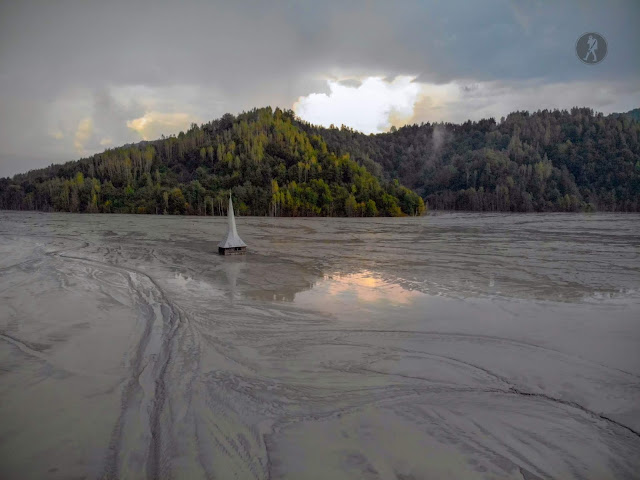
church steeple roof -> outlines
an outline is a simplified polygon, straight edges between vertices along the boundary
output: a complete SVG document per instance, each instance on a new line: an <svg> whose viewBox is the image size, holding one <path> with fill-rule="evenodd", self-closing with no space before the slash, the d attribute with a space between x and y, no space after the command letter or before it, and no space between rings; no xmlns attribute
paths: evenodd
<svg viewBox="0 0 640 480"><path fill-rule="evenodd" d="M246 247L246 245L243 241L239 236L237 232L233 207L231 196L231 193L229 198L228 217L228 228L227 233L223 240L218 244L218 247L223 248Z"/></svg>

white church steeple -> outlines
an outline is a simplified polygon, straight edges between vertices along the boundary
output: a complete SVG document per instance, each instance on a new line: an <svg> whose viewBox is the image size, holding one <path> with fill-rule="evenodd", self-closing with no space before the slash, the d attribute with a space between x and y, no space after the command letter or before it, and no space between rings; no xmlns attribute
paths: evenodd
<svg viewBox="0 0 640 480"><path fill-rule="evenodd" d="M246 252L246 245L240 237L237 232L231 195L230 193L228 212L228 229L225 237L218 245L218 252L223 255L234 254L242 254Z"/></svg>

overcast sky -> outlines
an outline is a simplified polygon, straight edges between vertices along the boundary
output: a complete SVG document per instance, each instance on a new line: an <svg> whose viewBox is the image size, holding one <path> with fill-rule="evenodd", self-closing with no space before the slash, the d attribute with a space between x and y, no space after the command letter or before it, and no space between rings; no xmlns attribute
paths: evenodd
<svg viewBox="0 0 640 480"><path fill-rule="evenodd" d="M588 106L605 113L640 108L640 1L433 1L287 1L225 2L176 0L171 2L115 1L0 1L0 177L84 156L127 143L180 132L194 122L201 123L231 113L268 105L294 109L302 118L321 124L347 125L367 133L385 131L394 125L426 121L461 121L493 116L497 119L513 110ZM608 57L598 65L584 65L573 50L579 35L593 30L608 40Z"/></svg>

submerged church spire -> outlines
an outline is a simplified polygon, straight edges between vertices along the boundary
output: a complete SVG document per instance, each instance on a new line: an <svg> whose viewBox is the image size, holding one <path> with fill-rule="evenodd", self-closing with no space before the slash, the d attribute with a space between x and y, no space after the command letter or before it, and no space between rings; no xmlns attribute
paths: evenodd
<svg viewBox="0 0 640 480"><path fill-rule="evenodd" d="M246 245L240 237L237 232L233 207L231 194L230 192L228 212L228 229L225 237L218 245L218 253L223 255L234 254L244 254L246 251Z"/></svg>

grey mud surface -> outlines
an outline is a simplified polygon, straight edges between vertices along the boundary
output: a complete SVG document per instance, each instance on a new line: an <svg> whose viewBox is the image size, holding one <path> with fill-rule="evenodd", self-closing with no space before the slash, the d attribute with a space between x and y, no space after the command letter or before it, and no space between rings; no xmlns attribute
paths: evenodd
<svg viewBox="0 0 640 480"><path fill-rule="evenodd" d="M238 231L250 248L246 257L219 257L215 247L227 228L225 218L49 214L0 212L0 479L82 478L127 479L443 479L466 478L517 479L640 479L640 215L595 214L495 215L452 214L402 219L296 219L238 218Z"/></svg>

